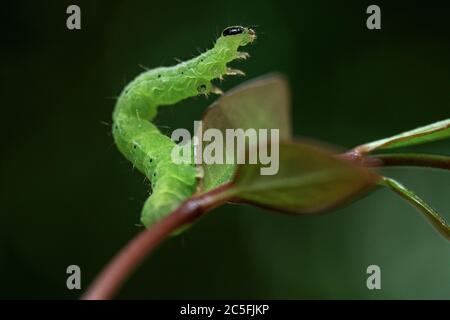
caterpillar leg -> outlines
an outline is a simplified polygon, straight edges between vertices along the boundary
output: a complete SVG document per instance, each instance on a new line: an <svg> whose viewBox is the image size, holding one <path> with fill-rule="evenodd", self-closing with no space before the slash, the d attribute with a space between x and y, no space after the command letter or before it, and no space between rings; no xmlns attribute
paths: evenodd
<svg viewBox="0 0 450 320"><path fill-rule="evenodd" d="M241 60L245 60L250 57L250 54L247 52L239 52L241 51L237 52L237 59Z"/></svg>
<svg viewBox="0 0 450 320"><path fill-rule="evenodd" d="M244 71L238 69L228 68L226 72L226 75L236 75L245 76L245 72L242 72Z"/></svg>
<svg viewBox="0 0 450 320"><path fill-rule="evenodd" d="M219 88L215 86L212 86L210 92L218 95L223 95L223 91Z"/></svg>

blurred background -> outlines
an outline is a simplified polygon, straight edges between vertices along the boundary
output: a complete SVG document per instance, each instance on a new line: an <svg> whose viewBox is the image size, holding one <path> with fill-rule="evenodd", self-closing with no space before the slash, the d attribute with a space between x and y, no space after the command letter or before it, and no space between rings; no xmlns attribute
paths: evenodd
<svg viewBox="0 0 450 320"><path fill-rule="evenodd" d="M247 72L246 80L273 71L280 71L289 78L293 94L293 121L296 135L310 137L346 148L450 117L450 26L447 6L437 1L293 1L37 1L19 0L1 4L1 75L2 83L0 253L0 298L78 298L82 291L66 289L66 267L75 264L81 266L83 290L114 254L141 230L136 224L149 186L115 148L110 132L111 116L115 101L122 88L146 67L175 64L174 58L185 60L210 47L223 28L234 24L255 26L259 38L248 50L252 59L232 65ZM178 237L171 238L156 250L123 287L117 298L178 298L371 299L450 298L450 244L444 241L414 209L388 190L377 190L358 202L324 215L308 217L284 215L248 206L224 206L203 217L192 229ZM413 167L384 170L414 190L450 220L450 173ZM183 126L192 130L192 120L199 120L204 110L216 98L193 98L161 111L156 121L164 133ZM75 3L81 7L82 30L72 32L66 28L66 7ZM381 6L382 30L371 31L366 28L366 9L371 3ZM366 287L366 267L372 264L380 265L382 290L369 291ZM449 153L449 141L413 148L417 151ZM220 85L226 90L241 82L244 78L229 78Z"/></svg>

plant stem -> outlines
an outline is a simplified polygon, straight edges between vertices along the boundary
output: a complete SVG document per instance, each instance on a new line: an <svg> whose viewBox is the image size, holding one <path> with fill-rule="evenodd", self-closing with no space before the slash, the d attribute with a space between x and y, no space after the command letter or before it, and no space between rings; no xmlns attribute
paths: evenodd
<svg viewBox="0 0 450 320"><path fill-rule="evenodd" d="M446 239L450 241L450 227L447 223L444 218L440 216L438 212L424 201L417 195L412 191L408 189L400 183L393 179L385 177L384 176L380 184L389 188L398 194L404 199L420 211L436 230L442 234Z"/></svg>
<svg viewBox="0 0 450 320"><path fill-rule="evenodd" d="M410 154L406 153L404 154L389 154L375 155L367 158L370 159L375 159L381 162L376 166L412 166L427 167L445 169L450 170L450 156L427 154L418 154L412 153ZM371 163L376 163L372 161Z"/></svg>
<svg viewBox="0 0 450 320"><path fill-rule="evenodd" d="M230 184L225 184L206 193L193 197L182 204L173 212L149 228L139 234L121 250L99 275L81 298L83 300L102 300L112 298L124 282L150 252L174 231L184 225L193 221L208 211L232 198L233 194Z"/></svg>
<svg viewBox="0 0 450 320"><path fill-rule="evenodd" d="M193 221L213 208L227 201L231 200L234 196L233 185L228 183L210 191L193 197L182 204L173 212L149 228L143 231L129 243L126 247L122 249L100 274L82 297L83 300L100 300L112 298L120 287L129 276L152 250L173 232L182 226ZM368 167L401 166L419 166L439 168L450 170L450 156L419 154L387 154L367 156L355 149L345 153L338 156L340 158Z"/></svg>
<svg viewBox="0 0 450 320"><path fill-rule="evenodd" d="M450 156L442 155L428 154L406 153L382 154L368 156L354 149L339 155L340 158L366 167L376 167L399 166L413 166L435 168L450 170Z"/></svg>

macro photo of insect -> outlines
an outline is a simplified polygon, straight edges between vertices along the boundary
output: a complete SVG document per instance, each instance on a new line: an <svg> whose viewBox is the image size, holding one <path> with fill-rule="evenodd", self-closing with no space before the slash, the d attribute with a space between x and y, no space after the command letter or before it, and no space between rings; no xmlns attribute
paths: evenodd
<svg viewBox="0 0 450 320"><path fill-rule="evenodd" d="M366 300L370 309L374 300L450 300L450 25L447 15L450 5L440 1L358 1L344 4L336 0L304 1L213 1L208 3L136 1L17 1L5 3L2 10L3 134L0 251L0 300L79 300L77 313L90 304L87 300L125 300L167 318L285 318L305 307L317 308L316 302L338 312L344 300Z"/></svg>

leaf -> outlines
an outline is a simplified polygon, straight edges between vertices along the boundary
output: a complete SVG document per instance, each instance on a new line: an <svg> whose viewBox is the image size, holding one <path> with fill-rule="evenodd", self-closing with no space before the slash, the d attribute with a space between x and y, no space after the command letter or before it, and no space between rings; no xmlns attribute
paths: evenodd
<svg viewBox="0 0 450 320"><path fill-rule="evenodd" d="M279 146L279 172L275 175L261 175L260 170L263 165L259 164L244 164L239 166L234 181L236 195L247 202L260 206L291 213L313 213L333 208L354 198L376 183L378 176L373 172L340 159L329 152L312 145L295 142L282 142Z"/></svg>
<svg viewBox="0 0 450 320"><path fill-rule="evenodd" d="M425 217L437 231L443 235L446 239L450 241L450 227L437 211L436 211L429 205L419 197L412 191L408 189L400 183L393 179L385 177L383 177L383 184L398 194L421 212Z"/></svg>
<svg viewBox="0 0 450 320"><path fill-rule="evenodd" d="M276 74L270 74L259 78L248 81L229 91L211 105L205 114L203 120L203 132L211 128L215 128L221 131L225 137L225 129L235 129L240 128L244 130L251 129L279 129L280 139L291 139L292 133L290 119L290 92L288 83L283 76ZM236 165L232 164L207 164L203 163L202 165L204 176L203 181L203 188L207 191L217 186L230 181L236 169ZM203 142L203 151L209 142ZM224 154L228 151L224 143Z"/></svg>
<svg viewBox="0 0 450 320"><path fill-rule="evenodd" d="M450 118L445 120L441 121L422 127L396 135L391 137L368 143L355 148L362 153L368 153L375 150L396 148L403 147L435 141L448 138L450 137Z"/></svg>

